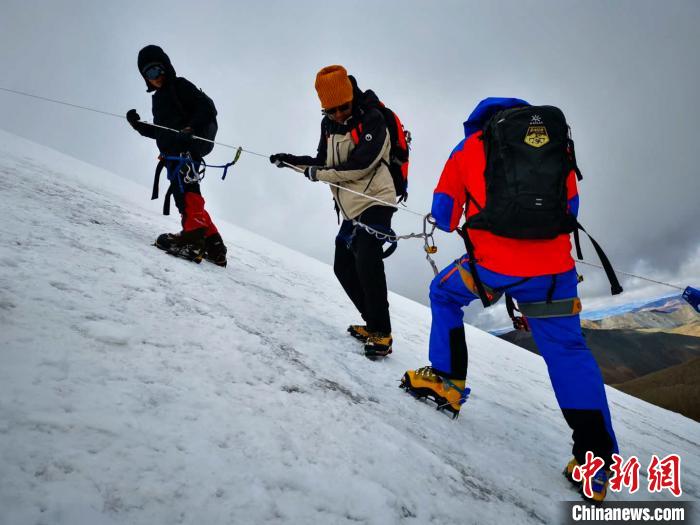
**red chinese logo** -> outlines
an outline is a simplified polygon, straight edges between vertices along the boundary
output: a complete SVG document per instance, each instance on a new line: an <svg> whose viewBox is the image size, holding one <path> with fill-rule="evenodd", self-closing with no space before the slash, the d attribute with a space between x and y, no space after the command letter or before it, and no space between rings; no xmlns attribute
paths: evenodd
<svg viewBox="0 0 700 525"><path fill-rule="evenodd" d="M609 487L612 492L620 492L623 487L628 487L630 495L634 493L639 489L639 474L640 464L638 458L635 456L630 457L625 463L619 454L612 454L613 462L610 468L612 475L609 480Z"/></svg>
<svg viewBox="0 0 700 525"><path fill-rule="evenodd" d="M572 477L574 481L582 483L582 490L584 495L588 498L593 498L593 490L592 488L594 475L603 467L605 463L603 459L595 456L591 451L586 451L586 460L584 464L575 466L572 472Z"/></svg>
<svg viewBox="0 0 700 525"><path fill-rule="evenodd" d="M671 454L660 460L657 455L653 455L648 470L648 492L660 492L667 488L673 495L677 497L681 496L682 492L680 481L680 456L677 454Z"/></svg>

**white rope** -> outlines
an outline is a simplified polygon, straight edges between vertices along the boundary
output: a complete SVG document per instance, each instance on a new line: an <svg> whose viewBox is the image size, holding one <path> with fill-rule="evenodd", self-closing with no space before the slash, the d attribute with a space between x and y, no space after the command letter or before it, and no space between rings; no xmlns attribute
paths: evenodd
<svg viewBox="0 0 700 525"><path fill-rule="evenodd" d="M685 289L665 282L655 280L637 275L619 270L615 269L615 273L638 279L665 286L682 291ZM577 259L575 259L577 263L604 270L603 266L584 261Z"/></svg>
<svg viewBox="0 0 700 525"><path fill-rule="evenodd" d="M94 108L71 103L60 100L28 93L3 87L0 86L0 91L2 91L31 98L75 108L126 120L126 116ZM364 194L336 184L324 181L319 181L328 185L399 210L421 217L426 217L425 214L415 211L405 206L387 202L377 198ZM228 144L193 135L192 138L224 147L232 149L239 149L244 152L252 155L264 158L268 158L268 156L254 151L245 149L241 146L235 146ZM668 283L647 278L627 272L616 270L616 273L683 291L683 288ZM181 131L175 129L145 121L141 121L143 124L176 133ZM597 268L602 269L602 266L587 262L577 260L578 263ZM396 236L396 239L421 237L425 236L418 234L412 234L405 236ZM298 172L304 173L303 169L285 162L284 164ZM362 225L366 229L366 225Z"/></svg>
<svg viewBox="0 0 700 525"><path fill-rule="evenodd" d="M101 114L125 120L127 118L122 115L72 103L56 99L36 95L16 90L0 87L0 90L11 93L32 98L54 103ZM394 203L389 203L377 198L344 187L333 183L321 181L328 185L382 204L422 217L425 215L412 210L404 206L400 206ZM246 149L241 146L236 146L193 135L192 138L198 140L214 144L220 146L232 149L239 149L244 152L252 155L268 159L268 155L263 154L250 150ZM139 121L143 124L176 133L181 131L172 128L145 121ZM296 171L303 172L304 170L290 164L284 163Z"/></svg>
<svg viewBox="0 0 700 525"><path fill-rule="evenodd" d="M387 202L377 198L350 189L330 182L318 180L321 182L328 185L368 199L399 210L402 210L420 217L424 217L426 214L412 210L405 206ZM304 169L300 167L284 161L280 161L286 166L300 173L304 173Z"/></svg>

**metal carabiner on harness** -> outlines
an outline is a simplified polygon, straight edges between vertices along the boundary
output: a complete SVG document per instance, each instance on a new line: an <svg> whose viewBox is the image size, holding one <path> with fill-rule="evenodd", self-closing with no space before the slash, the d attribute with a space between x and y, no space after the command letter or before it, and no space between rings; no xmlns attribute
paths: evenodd
<svg viewBox="0 0 700 525"><path fill-rule="evenodd" d="M435 276L439 275L439 271L435 262L430 255L437 253L437 247L433 237L437 224L430 213L429 213L423 217L423 227L424 249L426 253L426 259L430 264ZM432 225L428 233L428 224Z"/></svg>
<svg viewBox="0 0 700 525"><path fill-rule="evenodd" d="M183 183L188 184L199 183L204 178L206 167L206 163L202 160L196 163L192 158L190 153L188 152L182 155L183 160L179 172L182 178Z"/></svg>
<svg viewBox="0 0 700 525"><path fill-rule="evenodd" d="M424 245L424 249L427 254L433 254L437 253L437 247L435 243L433 235L437 225L430 213L424 217L423 222L423 235L425 243ZM428 224L430 224L432 229L428 232Z"/></svg>

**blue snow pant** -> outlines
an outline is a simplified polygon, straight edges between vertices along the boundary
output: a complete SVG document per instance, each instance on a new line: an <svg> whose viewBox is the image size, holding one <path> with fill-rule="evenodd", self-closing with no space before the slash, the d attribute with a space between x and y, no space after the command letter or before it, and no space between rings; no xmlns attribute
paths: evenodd
<svg viewBox="0 0 700 525"><path fill-rule="evenodd" d="M557 400L565 418L573 433L573 454L580 464L584 464L586 450L605 460L607 465L612 463L611 454L619 452L613 429L601 372L583 336L578 314L564 316L527 319L535 342L547 365L550 378ZM469 273L468 260L465 256L443 270L431 283L430 294L432 321L429 348L429 357L432 367L447 377L463 379L467 376L467 349L464 330L462 307L479 298L465 284L457 264ZM505 291L520 303L547 301L548 294L552 300L577 298L577 276L575 270L553 275L538 276L527 279L500 274L477 265L478 276L485 285L497 291Z"/></svg>

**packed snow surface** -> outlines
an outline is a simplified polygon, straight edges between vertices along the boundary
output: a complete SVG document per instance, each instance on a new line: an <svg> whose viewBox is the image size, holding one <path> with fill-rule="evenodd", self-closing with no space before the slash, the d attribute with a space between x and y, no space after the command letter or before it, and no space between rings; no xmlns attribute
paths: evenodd
<svg viewBox="0 0 700 525"><path fill-rule="evenodd" d="M149 202L149 190L94 167L3 132L0 136L0 192L3 214L0 231L0 524L45 524L416 523L552 523L558 521L558 501L578 499L560 473L570 456L570 433L557 406L542 359L467 325L472 396L456 421L396 388L404 370L426 365L430 315L428 308L393 294L390 298L395 341L394 354L379 363L365 359L360 345L344 333L348 323L360 321L328 266L226 223L220 225L230 256L228 269L176 259L150 246L158 233L177 230L177 218L160 216L161 202ZM652 455L681 454L684 500L700 496L699 423L609 389L613 419L624 456L637 455L645 469ZM645 480L639 494L611 494L610 500L673 499L669 493L647 494ZM212 176L204 182L204 196L222 182ZM314 228L297 222L290 210L290 228ZM234 170L224 184L237 184ZM145 185L153 167L143 167Z"/></svg>

